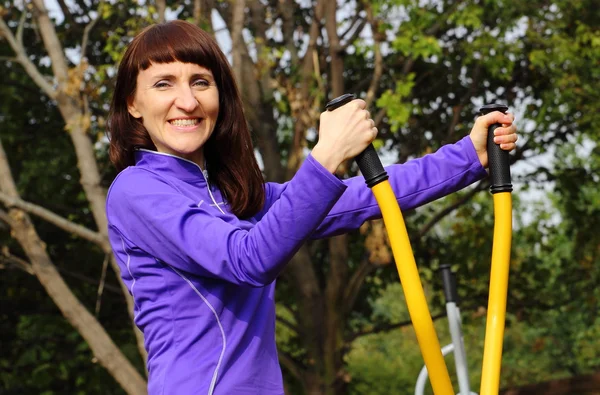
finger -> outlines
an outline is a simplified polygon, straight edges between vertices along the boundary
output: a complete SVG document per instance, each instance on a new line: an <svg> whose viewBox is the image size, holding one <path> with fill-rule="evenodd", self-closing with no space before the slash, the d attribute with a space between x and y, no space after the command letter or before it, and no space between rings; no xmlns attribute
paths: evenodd
<svg viewBox="0 0 600 395"><path fill-rule="evenodd" d="M516 144L514 143L508 143L506 144L500 144L500 148L503 150L510 151L514 150L516 148Z"/></svg>
<svg viewBox="0 0 600 395"><path fill-rule="evenodd" d="M496 136L494 138L494 143L499 144L501 144L516 143L518 139L518 135L516 134L510 134L506 135Z"/></svg>
<svg viewBox="0 0 600 395"><path fill-rule="evenodd" d="M378 134L378 129L376 127L372 127L371 129L373 133L373 136L371 141L375 140Z"/></svg>
<svg viewBox="0 0 600 395"><path fill-rule="evenodd" d="M510 118L511 116L511 122L514 122L515 118L515 115L512 113L506 113L506 116L507 114Z"/></svg>
<svg viewBox="0 0 600 395"><path fill-rule="evenodd" d="M365 110L365 119L369 119L370 117L370 112L367 110Z"/></svg>
<svg viewBox="0 0 600 395"><path fill-rule="evenodd" d="M476 122L482 123L484 127L488 127L492 125L497 123L502 124L512 124L512 116L498 111L495 111L478 118Z"/></svg>
<svg viewBox="0 0 600 395"><path fill-rule="evenodd" d="M373 119L369 119L369 120L371 124L371 128L375 128L375 121Z"/></svg>
<svg viewBox="0 0 600 395"><path fill-rule="evenodd" d="M499 136L512 134L516 134L516 127L513 125L511 125L507 127L502 127L496 128L494 131L494 136Z"/></svg>
<svg viewBox="0 0 600 395"><path fill-rule="evenodd" d="M364 110L366 107L366 102L364 100L360 99L355 99L350 103L354 103L360 109Z"/></svg>
<svg viewBox="0 0 600 395"><path fill-rule="evenodd" d="M510 118L510 122L504 123L502 123L502 126L505 127L510 127L514 122L515 117L514 114L510 113L506 113L505 115L506 115Z"/></svg>

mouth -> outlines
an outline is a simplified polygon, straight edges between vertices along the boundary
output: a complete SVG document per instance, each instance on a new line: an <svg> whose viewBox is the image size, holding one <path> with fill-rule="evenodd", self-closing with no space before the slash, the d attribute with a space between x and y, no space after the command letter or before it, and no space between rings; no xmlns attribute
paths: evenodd
<svg viewBox="0 0 600 395"><path fill-rule="evenodd" d="M186 118L184 119L174 119L167 121L172 125L178 127L193 127L200 123L201 119L199 118Z"/></svg>

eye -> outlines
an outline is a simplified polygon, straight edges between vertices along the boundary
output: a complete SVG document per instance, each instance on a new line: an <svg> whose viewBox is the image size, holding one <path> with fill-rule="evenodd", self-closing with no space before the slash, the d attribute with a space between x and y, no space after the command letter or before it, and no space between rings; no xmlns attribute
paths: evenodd
<svg viewBox="0 0 600 395"><path fill-rule="evenodd" d="M166 88L170 86L169 82L165 80L163 80L156 82L154 85L155 88Z"/></svg>
<svg viewBox="0 0 600 395"><path fill-rule="evenodd" d="M210 83L205 79L200 78L193 81L192 85L198 87L206 87L210 86Z"/></svg>

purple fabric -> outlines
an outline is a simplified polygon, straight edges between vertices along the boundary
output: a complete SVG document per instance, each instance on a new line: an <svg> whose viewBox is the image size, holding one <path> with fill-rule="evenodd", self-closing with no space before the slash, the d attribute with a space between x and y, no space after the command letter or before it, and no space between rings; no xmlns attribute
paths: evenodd
<svg viewBox="0 0 600 395"><path fill-rule="evenodd" d="M267 199L264 209L250 220L241 220L231 214L219 191L208 183L199 167L193 163L173 156L143 150L136 152L136 165L122 171L110 187L107 202L110 241L121 269L121 277L133 296L135 321L144 334L148 354L149 394L284 394L275 341L275 311L274 294L275 280L287 262L307 239L327 237L356 229L366 220L381 217L376 201L361 177L340 181L309 156L291 181L284 184L265 183ZM390 182L403 210L411 209L466 187L487 175L478 160L469 137L454 144L443 147L438 152L404 164L387 167Z"/></svg>

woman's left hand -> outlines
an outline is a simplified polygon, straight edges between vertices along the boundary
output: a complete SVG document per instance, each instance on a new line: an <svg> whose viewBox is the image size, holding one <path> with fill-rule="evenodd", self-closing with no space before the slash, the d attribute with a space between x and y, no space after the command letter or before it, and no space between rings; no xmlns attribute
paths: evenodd
<svg viewBox="0 0 600 395"><path fill-rule="evenodd" d="M472 141L479 159L483 167L487 168L488 164L487 145L487 141L488 127L499 122L502 126L495 129L494 134L494 140L496 144L499 144L501 149L508 151L515 149L518 138L516 133L517 129L514 123L514 115L510 113L504 114L497 111L478 117L469 135Z"/></svg>

